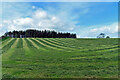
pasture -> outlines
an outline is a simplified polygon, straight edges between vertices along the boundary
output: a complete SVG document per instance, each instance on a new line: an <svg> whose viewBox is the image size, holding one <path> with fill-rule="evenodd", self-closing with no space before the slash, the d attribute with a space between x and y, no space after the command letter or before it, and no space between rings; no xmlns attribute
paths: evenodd
<svg viewBox="0 0 120 80"><path fill-rule="evenodd" d="M63 38L7 38L3 40L2 41L2 74L3 78L94 78L117 78L118 76L118 40L117 38L103 39L81 39Z"/></svg>

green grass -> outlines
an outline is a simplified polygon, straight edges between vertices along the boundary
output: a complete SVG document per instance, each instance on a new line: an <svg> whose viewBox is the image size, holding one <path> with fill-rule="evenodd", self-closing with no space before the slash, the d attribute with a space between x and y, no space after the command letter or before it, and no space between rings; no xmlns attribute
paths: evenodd
<svg viewBox="0 0 120 80"><path fill-rule="evenodd" d="M2 54L1 56L2 52L2 39L0 39L0 79L2 79Z"/></svg>
<svg viewBox="0 0 120 80"><path fill-rule="evenodd" d="M117 78L118 76L118 39L113 38L109 39L80 39L60 38L29 38L21 39L17 38L11 39L12 38L8 38L3 40L2 55L2 66L3 78Z"/></svg>

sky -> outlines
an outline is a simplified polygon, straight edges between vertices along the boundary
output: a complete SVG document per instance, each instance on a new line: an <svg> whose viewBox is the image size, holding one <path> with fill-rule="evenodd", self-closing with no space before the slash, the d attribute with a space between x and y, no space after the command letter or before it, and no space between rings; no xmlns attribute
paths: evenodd
<svg viewBox="0 0 120 80"><path fill-rule="evenodd" d="M1 6L0 4L0 7L2 7L2 11L0 11L0 18L3 20L0 20L0 35L2 35L6 32L8 31L19 30L33 29L44 30L54 30L58 32L68 32L77 34L77 38L94 38L101 33L105 33L105 34L110 36L111 37L118 37L118 3L116 2L3 2Z"/></svg>
<svg viewBox="0 0 120 80"><path fill-rule="evenodd" d="M0 1L5 2L119 2L119 0L0 0Z"/></svg>

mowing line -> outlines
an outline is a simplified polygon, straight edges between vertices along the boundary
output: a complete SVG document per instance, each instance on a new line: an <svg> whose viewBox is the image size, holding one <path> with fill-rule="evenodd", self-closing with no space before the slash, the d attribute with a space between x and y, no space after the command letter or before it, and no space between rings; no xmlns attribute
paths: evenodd
<svg viewBox="0 0 120 80"><path fill-rule="evenodd" d="M57 49L61 50L63 49L61 49L57 46L56 46L53 44L47 41L42 38L40 38L38 39L50 46Z"/></svg>
<svg viewBox="0 0 120 80"><path fill-rule="evenodd" d="M32 54L35 53L35 50L33 50L37 48L26 38L21 39L23 40L23 48L25 52L26 58L34 56L36 54ZM32 49L31 47L32 44ZM30 43L30 44L29 45L29 43Z"/></svg>
<svg viewBox="0 0 120 80"><path fill-rule="evenodd" d="M3 41L2 40L1 38L2 44L3 44L10 40L12 38L9 38Z"/></svg>
<svg viewBox="0 0 120 80"><path fill-rule="evenodd" d="M69 59L90 59L103 58L107 58L105 59L115 57L119 55L117 54L108 54L98 55L98 54L94 56L92 55L80 57L73 57Z"/></svg>
<svg viewBox="0 0 120 80"><path fill-rule="evenodd" d="M38 46L32 41L28 38L26 39L31 42L31 43L35 48L39 49L39 46Z"/></svg>
<svg viewBox="0 0 120 80"><path fill-rule="evenodd" d="M15 48L13 53L11 57L10 56L10 60L15 61L25 61L27 57L26 57L24 48L23 47L23 42L22 38L19 38L18 44L17 44L16 48Z"/></svg>
<svg viewBox="0 0 120 80"><path fill-rule="evenodd" d="M3 53L7 52L8 48L9 50L13 44L16 40L16 39L17 38L13 39L8 43L4 46L2 48L2 53Z"/></svg>
<svg viewBox="0 0 120 80"><path fill-rule="evenodd" d="M87 57L94 56L98 57L98 56L104 56L105 55L107 56L107 55L112 55L112 53L109 51L112 50L113 52L116 51L116 48L115 49L110 49L110 50L101 50L101 51L87 51L87 50L84 53L82 53L83 55L80 54L81 58L83 58L86 57L87 58ZM75 57L78 57L78 56L75 56ZM115 54L116 56L117 54ZM96 53L96 54L95 54ZM102 53L102 54L101 54ZM114 55L114 54L113 54Z"/></svg>
<svg viewBox="0 0 120 80"><path fill-rule="evenodd" d="M29 49L26 42L24 38L22 38L23 42L23 48Z"/></svg>
<svg viewBox="0 0 120 80"><path fill-rule="evenodd" d="M54 46L55 46L55 45L43 39L40 38L38 39L45 43L47 43L47 45L51 45L51 47ZM69 52L74 51L79 49L66 48L70 50L66 50L66 52ZM59 50L63 50L65 49L61 49ZM57 47L52 47L55 48Z"/></svg>
<svg viewBox="0 0 120 80"><path fill-rule="evenodd" d="M77 49L75 48L78 48L78 46L75 46L75 45L75 44L72 43L71 41L73 41L73 40L72 38L70 42L68 42L66 44L66 42L61 39L62 40L52 39L51 38L52 42L53 42L59 45L63 46L67 48L69 48L73 49L73 48ZM69 43L70 45L68 46L68 45ZM72 47L70 47L68 47L70 46L72 46ZM73 47L74 44L74 46L76 47L74 47ZM71 45L71 44L71 43L73 44Z"/></svg>
<svg viewBox="0 0 120 80"><path fill-rule="evenodd" d="M62 50L57 48L56 48L43 43L44 42L41 42L39 38L39 40L32 38L40 44L46 47L58 50Z"/></svg>
<svg viewBox="0 0 120 80"><path fill-rule="evenodd" d="M19 39L17 38L13 45L12 44L11 48L15 48L17 45Z"/></svg>
<svg viewBox="0 0 120 80"><path fill-rule="evenodd" d="M71 49L71 50L77 50L77 51L88 51L89 49L81 49L81 47L77 47L76 45L75 47L72 48L68 46L65 46L67 48ZM62 43L63 46L71 43L65 43L65 42L62 42L62 40L58 41L57 39L53 39L53 38L51 39L52 41L56 41L52 43L57 43L58 44ZM71 46L73 46L72 44ZM60 41L61 41L61 42ZM75 45L75 44L74 45ZM68 52L69 52L69 51Z"/></svg>
<svg viewBox="0 0 120 80"><path fill-rule="evenodd" d="M35 44L39 47L40 51L43 50L47 51L45 50L47 50L45 46L42 45L36 41L32 38L30 39L33 43L34 41L34 45Z"/></svg>
<svg viewBox="0 0 120 80"><path fill-rule="evenodd" d="M112 47L114 48L108 47L111 49L99 48L91 49L87 49L77 50L83 52L83 51L86 52L90 52L88 51L94 52L98 52L107 51L114 50L118 50L117 46L116 48Z"/></svg>
<svg viewBox="0 0 120 80"><path fill-rule="evenodd" d="M25 55L28 56L30 54L29 52L30 52L30 50L25 40L25 38L22 38L23 41L23 49L25 50ZM29 53L29 54L28 54Z"/></svg>
<svg viewBox="0 0 120 80"><path fill-rule="evenodd" d="M119 48L117 46L114 46L110 47L98 48L94 49L93 51L99 52L100 50L100 52L103 51L108 51L113 50L117 50Z"/></svg>
<svg viewBox="0 0 120 80"><path fill-rule="evenodd" d="M59 46L63 46L63 44L59 43L61 42L56 39L48 39L46 40L50 40L50 41L55 43L56 44L61 45Z"/></svg>
<svg viewBox="0 0 120 80"><path fill-rule="evenodd" d="M62 48L63 49L61 46L53 44L51 40L50 42L49 38L48 40L44 39L41 39L42 41L46 43L51 45L52 46L59 47L57 48Z"/></svg>
<svg viewBox="0 0 120 80"><path fill-rule="evenodd" d="M75 49L80 48L82 48L74 45L76 45L75 42L68 41L70 42L66 42L61 39L50 39L53 41L58 44L62 46L72 48L70 47L71 45L73 49L74 48ZM71 41L74 41L76 40L71 39L73 40ZM72 43L72 45L70 44ZM69 46L68 46L68 45L69 45Z"/></svg>
<svg viewBox="0 0 120 80"><path fill-rule="evenodd" d="M2 44L2 48L10 43L13 39L12 37L11 39L4 44ZM3 45L4 45L4 46L3 47Z"/></svg>
<svg viewBox="0 0 120 80"><path fill-rule="evenodd" d="M72 41L76 41L73 39L69 39L71 40L63 38L57 39L52 38L53 41L55 41L59 43L66 44L70 44L71 42ZM66 40L67 40L67 41L66 42ZM72 42L72 44L73 44L73 43Z"/></svg>
<svg viewBox="0 0 120 80"><path fill-rule="evenodd" d="M35 45L34 47L33 45L26 37L25 39L26 43L29 49L36 49Z"/></svg>
<svg viewBox="0 0 120 80"><path fill-rule="evenodd" d="M47 41L45 42L49 42L47 43L55 46L58 47L59 47L63 49L68 49L75 50L75 49L68 47L61 46L60 44L51 40L47 38L43 40Z"/></svg>
<svg viewBox="0 0 120 80"><path fill-rule="evenodd" d="M9 50L6 50L8 51L3 54L2 55L2 60L6 61L9 60L10 57L14 52L15 51L13 47L12 49L10 46ZM16 40L12 43L12 47L13 45L15 47L17 44L16 39L11 38L13 39L11 40ZM10 43L11 42L7 43L10 44Z"/></svg>
<svg viewBox="0 0 120 80"><path fill-rule="evenodd" d="M114 48L110 49L98 50L95 52L107 51L114 50L118 50L118 48Z"/></svg>
<svg viewBox="0 0 120 80"><path fill-rule="evenodd" d="M63 45L64 44L70 44L63 41L60 39L53 39L52 37L52 41L54 41Z"/></svg>

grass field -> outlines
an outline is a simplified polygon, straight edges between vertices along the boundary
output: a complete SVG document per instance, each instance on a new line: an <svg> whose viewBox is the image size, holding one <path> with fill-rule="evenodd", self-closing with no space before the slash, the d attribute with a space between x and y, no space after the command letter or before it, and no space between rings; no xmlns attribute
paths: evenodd
<svg viewBox="0 0 120 80"><path fill-rule="evenodd" d="M110 38L112 39L80 39L60 38L7 38L2 41L2 66L3 78L94 78L92 77L99 78L117 78L118 76L118 39Z"/></svg>

